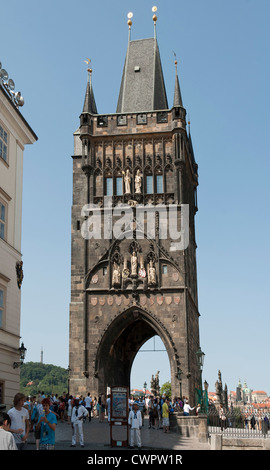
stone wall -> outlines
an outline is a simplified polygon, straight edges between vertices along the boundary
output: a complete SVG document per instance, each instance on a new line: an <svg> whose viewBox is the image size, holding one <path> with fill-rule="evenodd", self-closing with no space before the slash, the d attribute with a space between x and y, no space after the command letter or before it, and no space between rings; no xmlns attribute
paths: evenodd
<svg viewBox="0 0 270 470"><path fill-rule="evenodd" d="M181 413L174 413L170 415L170 431L178 433L185 437L191 437L199 440L199 442L208 442L207 416L202 414L195 416L185 416Z"/></svg>

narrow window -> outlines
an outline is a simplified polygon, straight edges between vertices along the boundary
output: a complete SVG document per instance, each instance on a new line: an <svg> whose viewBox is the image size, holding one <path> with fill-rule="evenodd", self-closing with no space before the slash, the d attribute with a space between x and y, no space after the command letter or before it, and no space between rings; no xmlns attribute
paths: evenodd
<svg viewBox="0 0 270 470"><path fill-rule="evenodd" d="M151 175L146 175L146 191L148 194L152 194L153 192L153 176Z"/></svg>
<svg viewBox="0 0 270 470"><path fill-rule="evenodd" d="M163 175L156 175L156 193L163 193Z"/></svg>
<svg viewBox="0 0 270 470"><path fill-rule="evenodd" d="M167 274L167 265L163 264L165 265L162 265L162 274Z"/></svg>
<svg viewBox="0 0 270 470"><path fill-rule="evenodd" d="M0 200L0 238L5 239L6 237L6 207Z"/></svg>
<svg viewBox="0 0 270 470"><path fill-rule="evenodd" d="M113 194L113 188L112 179L111 177L107 177L106 179L106 183L105 194L108 196L112 196Z"/></svg>
<svg viewBox="0 0 270 470"><path fill-rule="evenodd" d="M122 177L116 177L116 195L122 195L123 193L123 181Z"/></svg>
<svg viewBox="0 0 270 470"><path fill-rule="evenodd" d="M4 292L3 287L2 289L0 285L0 328L4 327L3 326L4 312Z"/></svg>
<svg viewBox="0 0 270 470"><path fill-rule="evenodd" d="M0 124L0 156L6 163L7 161L7 153L8 137L7 133Z"/></svg>

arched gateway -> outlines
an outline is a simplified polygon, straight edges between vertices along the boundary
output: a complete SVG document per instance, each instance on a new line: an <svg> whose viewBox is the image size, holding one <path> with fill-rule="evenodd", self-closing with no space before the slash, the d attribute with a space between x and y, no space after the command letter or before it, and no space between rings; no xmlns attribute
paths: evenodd
<svg viewBox="0 0 270 470"><path fill-rule="evenodd" d="M186 128L186 111L183 106L176 67L174 101L171 109L168 105L157 41L153 38L129 42L116 114L98 115L92 87L92 72L90 68L83 111L80 117L80 127L74 134L71 279L70 328L70 393L99 395L114 385L130 385L130 373L134 359L141 346L154 335L160 336L167 350L171 371L172 395L180 395L179 369L181 371L181 391L194 402L195 388L200 386L200 374L196 361L196 353L199 348L199 317L197 295L195 216L197 210L196 195L198 179L190 133Z"/></svg>

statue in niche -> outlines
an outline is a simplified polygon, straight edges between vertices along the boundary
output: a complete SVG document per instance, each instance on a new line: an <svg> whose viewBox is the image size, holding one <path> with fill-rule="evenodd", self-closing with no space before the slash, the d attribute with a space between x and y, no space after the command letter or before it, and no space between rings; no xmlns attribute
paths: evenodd
<svg viewBox="0 0 270 470"><path fill-rule="evenodd" d="M141 193L141 182L142 178L140 172L140 171L138 168L135 178L135 193Z"/></svg>
<svg viewBox="0 0 270 470"><path fill-rule="evenodd" d="M127 263L127 260L125 256L124 260L124 264L122 272L122 275L123 279L127 279L129 276L130 271L129 271Z"/></svg>
<svg viewBox="0 0 270 470"><path fill-rule="evenodd" d="M150 260L148 268L148 283L151 285L155 285L156 283L156 270L153 263L153 260Z"/></svg>
<svg viewBox="0 0 270 470"><path fill-rule="evenodd" d="M115 261L114 263L112 279L112 285L120 285L120 277L121 279L120 267Z"/></svg>
<svg viewBox="0 0 270 470"><path fill-rule="evenodd" d="M131 185L130 187L131 179L129 169L127 169L125 174L124 170L123 172L122 172L124 176L125 190L125 194L130 194L131 192Z"/></svg>
<svg viewBox="0 0 270 470"><path fill-rule="evenodd" d="M146 276L146 271L144 267L144 263L143 256L140 257L140 262L139 277L141 278L145 278Z"/></svg>
<svg viewBox="0 0 270 470"><path fill-rule="evenodd" d="M137 256L135 251L133 251L131 257L131 276L137 276Z"/></svg>

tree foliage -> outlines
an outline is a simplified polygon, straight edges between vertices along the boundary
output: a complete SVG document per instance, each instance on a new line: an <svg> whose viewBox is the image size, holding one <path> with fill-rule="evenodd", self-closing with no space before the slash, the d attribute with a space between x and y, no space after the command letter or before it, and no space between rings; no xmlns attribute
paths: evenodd
<svg viewBox="0 0 270 470"><path fill-rule="evenodd" d="M25 363L21 366L20 385L20 391L26 395L29 396L37 395L39 391L43 392L47 395L52 393L56 394L61 395L68 390L68 374L67 370L61 367L50 364L44 364L37 362L29 362Z"/></svg>
<svg viewBox="0 0 270 470"><path fill-rule="evenodd" d="M167 381L169 382L165 382L161 387L160 391L160 395L166 394L165 395L170 398L171 396L171 382Z"/></svg>

